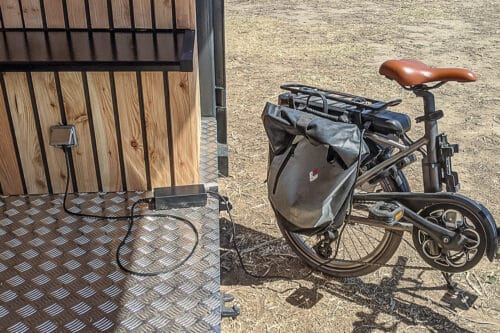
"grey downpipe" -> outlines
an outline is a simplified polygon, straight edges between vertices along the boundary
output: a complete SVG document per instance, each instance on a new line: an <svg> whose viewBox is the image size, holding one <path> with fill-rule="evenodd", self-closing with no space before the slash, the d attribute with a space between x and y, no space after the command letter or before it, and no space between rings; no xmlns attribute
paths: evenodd
<svg viewBox="0 0 500 333"><path fill-rule="evenodd" d="M224 7L224 0L213 0L213 18L214 42L215 91L217 128L218 156L218 163L219 173L225 176L229 176L227 133L227 119L226 96L226 77L225 54L225 30Z"/></svg>
<svg viewBox="0 0 500 333"><path fill-rule="evenodd" d="M214 53L213 13L212 1L200 0L196 0L197 22L197 42L198 50L199 72L201 115L204 117L215 117L216 108L215 93L215 76Z"/></svg>

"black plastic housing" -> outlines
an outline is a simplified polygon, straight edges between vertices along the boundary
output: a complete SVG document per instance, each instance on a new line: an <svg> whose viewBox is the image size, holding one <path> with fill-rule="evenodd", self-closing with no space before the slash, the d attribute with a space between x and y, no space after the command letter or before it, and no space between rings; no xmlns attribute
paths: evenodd
<svg viewBox="0 0 500 333"><path fill-rule="evenodd" d="M181 208L199 207L206 206L207 202L207 194L204 185L200 184L196 184L194 185L190 185L156 188L154 190L154 201L151 208L155 210L163 210Z"/></svg>

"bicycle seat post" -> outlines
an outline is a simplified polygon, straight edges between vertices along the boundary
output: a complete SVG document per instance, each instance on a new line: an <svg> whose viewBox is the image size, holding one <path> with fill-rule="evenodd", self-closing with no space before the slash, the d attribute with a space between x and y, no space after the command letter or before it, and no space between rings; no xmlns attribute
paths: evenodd
<svg viewBox="0 0 500 333"><path fill-rule="evenodd" d="M427 156L425 156L422 162L424 188L424 192L429 193L441 192L441 184L439 174L439 165L437 155L436 139L438 135L438 129L437 120L432 120L432 114L436 112L434 96L424 85L415 87L412 89L416 96L423 98L425 123L425 136L428 140L427 147Z"/></svg>

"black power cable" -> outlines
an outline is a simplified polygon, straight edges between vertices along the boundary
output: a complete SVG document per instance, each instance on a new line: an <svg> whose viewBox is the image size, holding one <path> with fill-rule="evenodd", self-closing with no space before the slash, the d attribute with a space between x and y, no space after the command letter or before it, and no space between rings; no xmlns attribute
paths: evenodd
<svg viewBox="0 0 500 333"><path fill-rule="evenodd" d="M146 199L142 199L135 202L130 209L130 213L128 227L126 234L121 241L117 248L116 255L116 261L119 267L123 270L131 274L142 276L155 276L167 273L172 271L178 268L187 262L191 257L194 253L198 245L199 241L199 235L197 230L191 221L179 216L168 214L149 214L139 215L142 217L157 217L170 218L175 219L182 222L190 227L193 232L195 236L195 242L191 250L187 256L176 264L164 270L152 272L140 272L131 270L127 268L121 263L120 256L120 250L126 243L127 238L129 237L132 231L134 222L136 215L134 215L135 208L138 204L143 203L151 203L151 198Z"/></svg>
<svg viewBox="0 0 500 333"><path fill-rule="evenodd" d="M63 149L65 154L66 160L67 177L63 203L63 208L66 213L72 215L82 217L99 219L118 220L128 220L128 226L127 231L117 248L116 253L116 262L119 267L126 272L134 275L143 276L156 276L170 272L185 264L193 255L199 243L199 235L197 230L193 223L187 219L176 215L166 214L144 214L136 215L134 214L136 206L142 203L151 203L155 198L146 198L138 200L131 206L129 215L121 216L114 216L96 215L71 212L66 205L69 193L70 175L69 150L66 146ZM176 264L164 270L151 272L146 272L134 271L125 267L122 263L120 257L120 249L125 245L128 238L131 235L135 219L143 218L148 217L169 218L177 220L190 227L195 237L194 245L188 255Z"/></svg>
<svg viewBox="0 0 500 333"><path fill-rule="evenodd" d="M130 210L130 214L126 216L103 216L88 214L71 212L66 206L69 190L70 173L69 154L68 148L64 147L63 149L65 153L67 170L67 177L66 186L63 203L63 208L66 213L77 216L100 219L127 220L129 221L126 234L119 244L116 253L116 262L121 269L131 274L142 276L154 276L173 271L184 264L192 256L198 245L199 241L199 237L198 232L192 222L184 218L175 215L165 214L148 214L134 215L135 207L141 203L151 203L154 198L149 198L141 199L134 203ZM188 256L178 263L163 271L149 272L141 272L130 270L123 265L120 260L120 250L125 244L132 231L135 218L141 218L143 217L160 217L176 219L183 222L190 227L195 235L195 243ZM232 226L232 238L233 246L238 256L241 267L246 274L252 277L260 279L269 279L273 278L291 280L299 280L306 279L319 269L327 265L336 259L339 250L341 237L346 226L350 221L353 203L354 184L350 190L349 197L350 202L349 209L349 213L347 217L347 222L342 225L337 238L335 250L332 257L326 261L311 268L309 272L303 276L295 277L280 275L260 275L250 272L246 267L244 263L243 258L236 241L236 227L228 200L223 196L216 192L208 191L209 194L223 202L228 213ZM362 144L365 128L360 132L360 144L356 168L356 175L354 185L358 177L361 163Z"/></svg>
<svg viewBox="0 0 500 333"><path fill-rule="evenodd" d="M248 275L254 278L261 279L284 279L293 281L294 280L301 280L305 279L314 273L318 269L332 262L336 257L338 253L340 242L337 242L336 246L335 251L332 258L327 261L320 264L314 267L306 274L302 276L297 277L293 277L281 275L259 275L249 271L246 267L243 261L243 258L236 241L236 228L229 204L226 198L218 193L209 191L208 193L223 202L226 207L227 212L232 225L232 240L233 246L236 252L241 266L244 272ZM345 227L345 223L341 229L338 236L337 240L339 241Z"/></svg>

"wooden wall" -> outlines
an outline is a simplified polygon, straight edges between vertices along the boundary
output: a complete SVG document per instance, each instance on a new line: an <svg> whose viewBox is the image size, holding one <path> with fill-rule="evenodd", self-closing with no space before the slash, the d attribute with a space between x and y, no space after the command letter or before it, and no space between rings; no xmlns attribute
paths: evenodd
<svg viewBox="0 0 500 333"><path fill-rule="evenodd" d="M71 190L82 192L133 190L148 190L155 187L197 183L199 179L200 116L197 53L195 46L193 72L0 72L1 93L0 98L0 194L18 194L63 193L68 175L63 151L49 146L49 127L58 124L74 124L76 128L79 144L71 153L70 173L73 179ZM171 0L0 0L2 28L59 29L69 28L116 29L195 29L195 0Z"/></svg>

